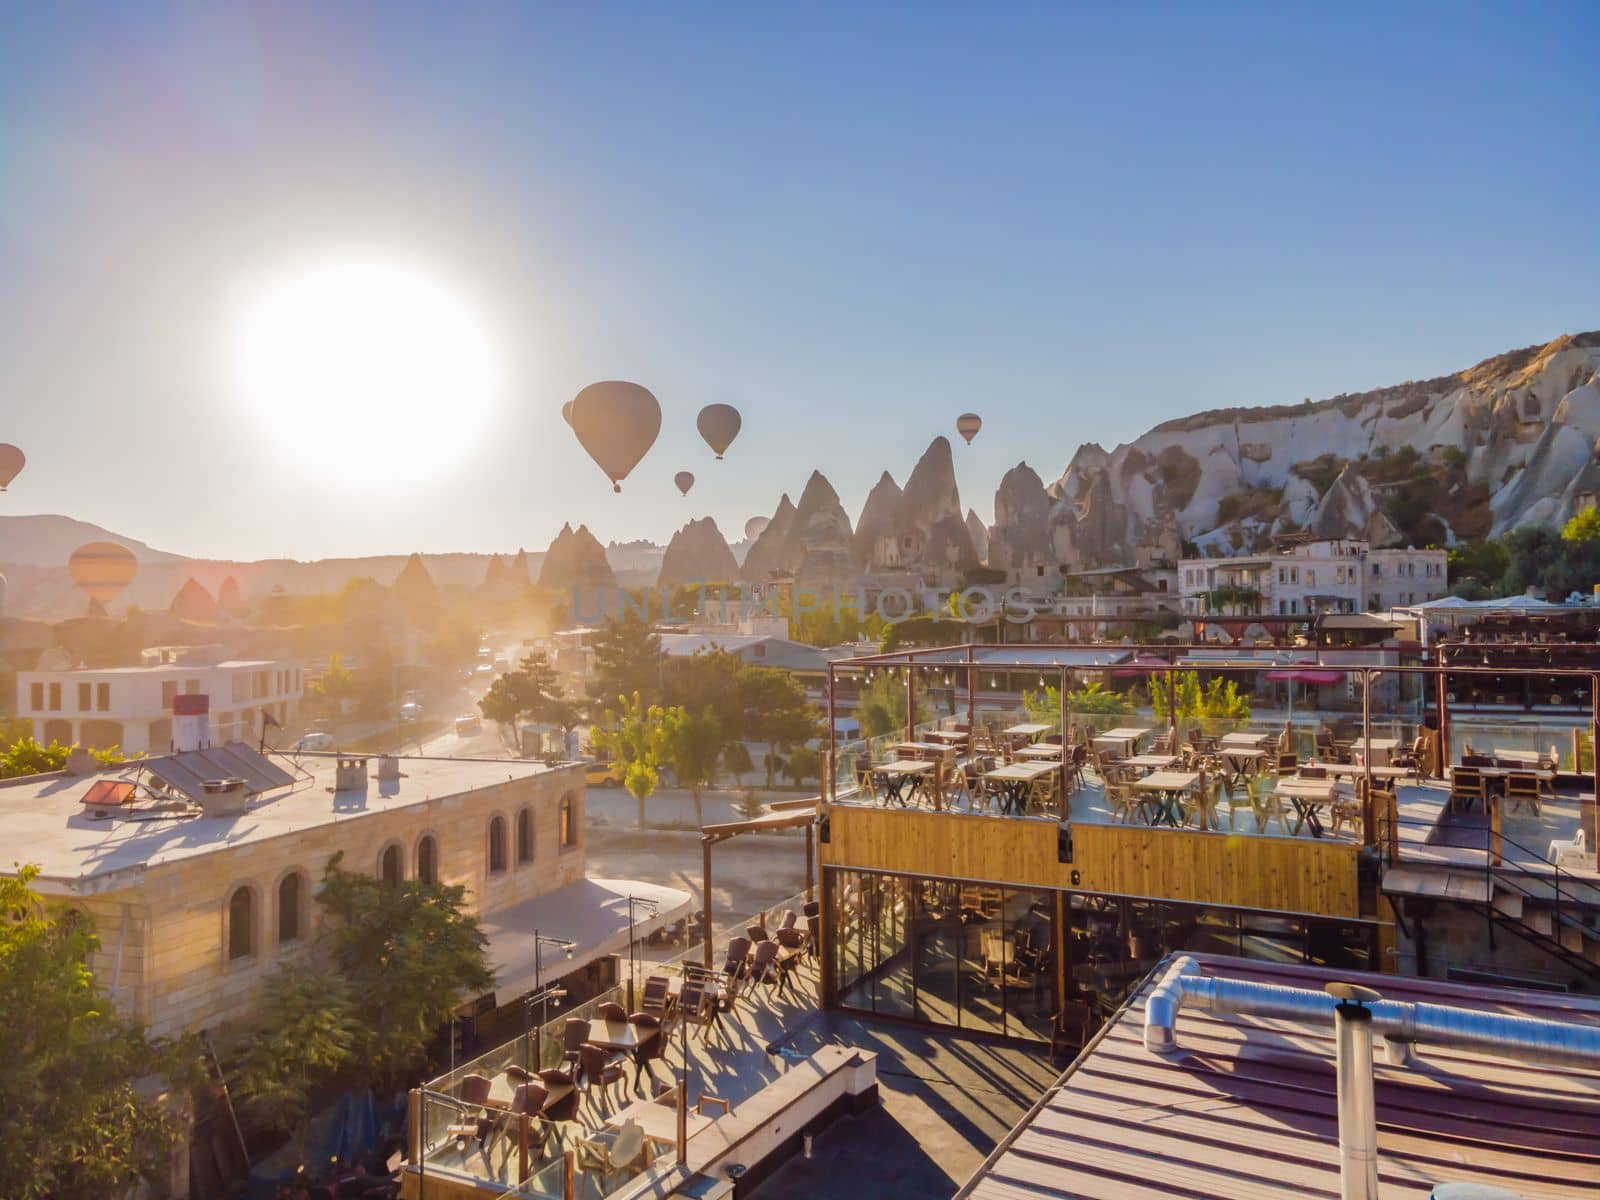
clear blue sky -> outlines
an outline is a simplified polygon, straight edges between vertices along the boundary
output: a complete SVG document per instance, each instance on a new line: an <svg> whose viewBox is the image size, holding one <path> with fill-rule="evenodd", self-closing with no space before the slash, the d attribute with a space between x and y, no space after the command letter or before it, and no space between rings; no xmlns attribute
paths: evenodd
<svg viewBox="0 0 1600 1200"><path fill-rule="evenodd" d="M1457 5L835 6L368 4L29 5L8 14L0 67L0 435L32 455L0 512L66 512L182 553L243 557L543 546L563 520L587 521L601 538L666 537L688 517L712 513L729 535L820 466L855 512L882 468L903 478L927 441L972 407L988 422L974 447L956 446L963 500L988 520L1001 473L1022 458L1053 480L1081 441L1124 442L1158 421L1207 407L1300 400L1429 376L1600 322L1600 99L1593 69L1600 14L1595 4ZM215 353L223 299L239 276L350 244L425 264L471 301L504 354L509 402L445 478L429 477L426 425L380 484L358 487L302 469L228 396ZM559 406L590 380L629 377L654 389L667 413L661 441L617 497L559 420ZM712 400L740 406L746 430L718 464L693 434L693 412ZM669 483L684 467L701 480L687 501Z"/></svg>

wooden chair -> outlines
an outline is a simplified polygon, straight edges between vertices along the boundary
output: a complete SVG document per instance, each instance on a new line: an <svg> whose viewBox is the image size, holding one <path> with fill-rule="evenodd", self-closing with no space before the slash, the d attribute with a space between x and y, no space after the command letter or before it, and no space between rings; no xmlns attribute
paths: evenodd
<svg viewBox="0 0 1600 1200"><path fill-rule="evenodd" d="M1450 771L1450 786L1449 804L1453 809L1469 808L1474 799L1486 813L1488 805L1487 780L1475 766L1459 766Z"/></svg>
<svg viewBox="0 0 1600 1200"><path fill-rule="evenodd" d="M653 1063L665 1057L667 1035L660 1020L652 1014L640 1012L629 1015L628 1021L642 1039L632 1055L636 1070L635 1079L635 1091L640 1090L640 1072L648 1073L655 1082ZM655 1031L655 1037L646 1037L650 1031Z"/></svg>
<svg viewBox="0 0 1600 1200"><path fill-rule="evenodd" d="M1131 785L1120 783L1106 783L1105 788L1105 795L1114 817L1119 823L1128 824L1131 818L1140 812L1142 801Z"/></svg>
<svg viewBox="0 0 1600 1200"><path fill-rule="evenodd" d="M1426 734L1421 734L1413 742L1410 748L1396 752L1391 759L1390 765L1408 769L1419 784L1426 776L1428 745Z"/></svg>
<svg viewBox="0 0 1600 1200"><path fill-rule="evenodd" d="M667 976L647 976L640 1002L641 1011L651 1014L664 1021L667 1017L671 1006L670 981Z"/></svg>
<svg viewBox="0 0 1600 1200"><path fill-rule="evenodd" d="M1292 752L1279 752L1276 756L1273 771L1280 777L1297 775L1299 769L1298 756Z"/></svg>
<svg viewBox="0 0 1600 1200"><path fill-rule="evenodd" d="M591 1101L591 1105L595 1104L594 1094L597 1088L601 1099L609 1106L611 1086L621 1084L625 1078L622 1056L614 1056L603 1047L587 1042L578 1048L582 1073L580 1086Z"/></svg>
<svg viewBox="0 0 1600 1200"><path fill-rule="evenodd" d="M1063 1001L1060 1010L1053 1015L1052 1024L1051 1057L1059 1056L1064 1050L1080 1051L1093 1035L1095 1027L1094 1011L1087 1002L1068 999Z"/></svg>
<svg viewBox="0 0 1600 1200"><path fill-rule="evenodd" d="M1260 831L1261 823L1255 800L1252 776L1246 775L1224 785L1224 795L1228 808L1228 826L1231 832L1237 829L1237 817L1243 812L1256 817L1256 829Z"/></svg>
<svg viewBox="0 0 1600 1200"><path fill-rule="evenodd" d="M576 1017L567 1019L564 1027L563 1050L560 1065L570 1064L574 1071L581 1070L579 1048L588 1041L590 1033L590 1021Z"/></svg>
<svg viewBox="0 0 1600 1200"><path fill-rule="evenodd" d="M1267 823L1275 817L1279 823L1280 831L1284 829L1285 815L1282 798L1276 793L1274 780L1270 777L1262 774L1249 781L1247 786L1251 807L1255 816L1257 833L1265 830Z"/></svg>
<svg viewBox="0 0 1600 1200"><path fill-rule="evenodd" d="M1513 808L1528 807L1535 817L1539 815L1542 792L1538 775L1533 771L1512 770L1507 774L1505 782L1505 798Z"/></svg>
<svg viewBox="0 0 1600 1200"><path fill-rule="evenodd" d="M1362 806L1359 799L1352 793L1345 793L1336 789L1330 808L1331 831L1334 835L1338 834L1343 826L1348 825L1354 832L1359 833L1362 819Z"/></svg>
<svg viewBox="0 0 1600 1200"><path fill-rule="evenodd" d="M603 1022L626 1022L628 1018L627 1010L618 1003L608 1001L597 1004L597 1015Z"/></svg>

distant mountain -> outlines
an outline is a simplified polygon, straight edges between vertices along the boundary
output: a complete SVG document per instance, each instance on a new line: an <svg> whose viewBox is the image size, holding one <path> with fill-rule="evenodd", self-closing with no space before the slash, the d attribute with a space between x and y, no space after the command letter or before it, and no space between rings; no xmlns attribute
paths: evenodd
<svg viewBox="0 0 1600 1200"><path fill-rule="evenodd" d="M123 546L133 552L141 563L176 563L186 561L183 556L155 549L140 541L113 532L97 525L56 514L0 516L0 563L45 567L65 566L72 552L89 541L107 541Z"/></svg>

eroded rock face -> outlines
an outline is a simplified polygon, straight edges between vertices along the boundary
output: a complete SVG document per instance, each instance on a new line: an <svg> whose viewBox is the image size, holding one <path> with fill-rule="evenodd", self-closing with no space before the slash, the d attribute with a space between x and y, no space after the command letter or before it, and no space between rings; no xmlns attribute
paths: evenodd
<svg viewBox="0 0 1600 1200"><path fill-rule="evenodd" d="M415 616L437 607L439 601L437 586L419 554L413 553L407 560L391 586L391 591L409 615Z"/></svg>
<svg viewBox="0 0 1600 1200"><path fill-rule="evenodd" d="M800 581L808 583L838 583L854 578L856 572L854 558L851 524L833 487L819 471L813 471L796 507L790 544L791 569Z"/></svg>
<svg viewBox="0 0 1600 1200"><path fill-rule="evenodd" d="M692 520L674 534L665 551L658 580L658 586L669 587L690 583L733 581L738 575L738 563L712 517L697 520Z"/></svg>
<svg viewBox="0 0 1600 1200"><path fill-rule="evenodd" d="M978 516L975 510L969 508L966 519L967 528L975 553L980 560L987 562L989 555L989 531Z"/></svg>
<svg viewBox="0 0 1600 1200"><path fill-rule="evenodd" d="M1057 562L1051 535L1051 501L1038 474L1023 461L1005 473L995 497L995 522L988 548L987 563L997 570L1016 570L1044 561Z"/></svg>
<svg viewBox="0 0 1600 1200"><path fill-rule="evenodd" d="M170 605L170 610L173 615L187 620L213 622L220 620L222 615L216 602L206 588L191 576L182 585Z"/></svg>
<svg viewBox="0 0 1600 1200"><path fill-rule="evenodd" d="M882 566L880 544L881 539L895 537L896 521L903 493L888 471L884 471L868 495L856 526L853 539L857 563L864 567ZM881 561L874 562L876 553Z"/></svg>
<svg viewBox="0 0 1600 1200"><path fill-rule="evenodd" d="M1585 333L1498 356L1450 376L1298 405L1212 411L1168 422L1109 453L1093 442L1079 447L1064 474L1046 489L1055 501L1050 520L1051 542L1062 560L1086 567L1138 561L1149 549L1182 539L1215 554L1303 525L1324 536L1363 536L1392 545L1407 523L1448 532L1491 496L1494 534L1522 524L1560 522L1571 514L1577 477L1593 462L1600 431L1600 333ZM1368 465L1408 448L1418 453L1418 473L1434 473L1448 502L1439 512L1410 514L1386 510L1401 489L1369 487ZM1279 492L1275 510L1224 521L1227 497ZM1321 493L1295 470L1322 459L1341 476ZM997 513L996 541L1004 525Z"/></svg>
<svg viewBox="0 0 1600 1200"><path fill-rule="evenodd" d="M917 533L925 540L936 524L950 517L961 519L962 513L958 488L956 482L951 445L945 437L939 436L932 441L913 469L901 496L895 515L895 533L902 535Z"/></svg>
<svg viewBox="0 0 1600 1200"><path fill-rule="evenodd" d="M766 527L747 552L741 568L741 578L754 582L764 581L772 572L793 571L787 564L788 549L797 511L789 496L785 493Z"/></svg>
<svg viewBox="0 0 1600 1200"><path fill-rule="evenodd" d="M542 562L538 583L542 587L564 590L575 588L615 588L615 577L602 546L584 524L575 529L565 523L547 551Z"/></svg>

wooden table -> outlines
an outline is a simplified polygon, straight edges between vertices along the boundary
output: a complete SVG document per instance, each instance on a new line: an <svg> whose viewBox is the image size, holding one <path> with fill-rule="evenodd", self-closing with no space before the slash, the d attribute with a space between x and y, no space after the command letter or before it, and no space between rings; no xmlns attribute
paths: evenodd
<svg viewBox="0 0 1600 1200"><path fill-rule="evenodd" d="M1336 795L1337 781L1331 778L1326 780L1287 778L1279 781L1274 791L1276 795L1288 799L1296 810L1298 818L1293 832L1297 834L1304 825L1310 824L1313 836L1323 837L1323 829L1318 811L1321 806L1331 805Z"/></svg>
<svg viewBox="0 0 1600 1200"><path fill-rule="evenodd" d="M936 730L928 732L923 736L928 740L948 746L961 747L968 743L970 735L966 733L955 731Z"/></svg>
<svg viewBox="0 0 1600 1200"><path fill-rule="evenodd" d="M982 778L996 787L1001 799L1001 811L1020 814L1025 811L1027 794L1039 780L1049 777L1059 769L1056 764L1018 762L997 768L985 773Z"/></svg>
<svg viewBox="0 0 1600 1200"><path fill-rule="evenodd" d="M904 808L908 804L903 792L909 782L913 794L934 768L935 764L929 761L898 759L872 767L873 772L884 780L884 806L892 800Z"/></svg>
<svg viewBox="0 0 1600 1200"><path fill-rule="evenodd" d="M1053 744L1041 743L1027 746L1017 751L1015 757L1035 761L1053 761L1059 763L1062 756L1063 747Z"/></svg>
<svg viewBox="0 0 1600 1200"><path fill-rule="evenodd" d="M1158 807L1150 814L1149 825L1166 824L1176 828L1182 824L1179 802L1182 794L1199 784L1200 773L1177 770L1157 770L1133 782L1134 789L1153 793L1157 797Z"/></svg>
<svg viewBox="0 0 1600 1200"><path fill-rule="evenodd" d="M1393 753L1400 745L1398 739L1374 737L1370 739L1357 738L1351 745L1350 749L1353 756L1359 761L1369 753L1375 765L1386 765Z"/></svg>
<svg viewBox="0 0 1600 1200"><path fill-rule="evenodd" d="M1542 752L1537 750L1524 750L1504 749L1496 747L1492 753L1493 757L1529 767L1537 767L1544 757Z"/></svg>
<svg viewBox="0 0 1600 1200"><path fill-rule="evenodd" d="M1179 761L1178 756L1166 754L1140 754L1120 761L1118 765L1124 765L1149 770L1160 770L1171 766Z"/></svg>
<svg viewBox="0 0 1600 1200"><path fill-rule="evenodd" d="M1268 733L1234 732L1223 735L1219 740L1219 748L1238 747L1242 749L1267 749L1268 744L1275 740L1275 735Z"/></svg>
<svg viewBox="0 0 1600 1200"><path fill-rule="evenodd" d="M604 1125L611 1129L619 1129L629 1120L639 1125L647 1142L675 1147L677 1139L677 1108L649 1100L637 1100L604 1119ZM690 1139L713 1124L711 1118L691 1111L686 1116L686 1134Z"/></svg>
<svg viewBox="0 0 1600 1200"><path fill-rule="evenodd" d="M1238 746L1218 745L1218 755L1231 771L1235 780L1244 775L1252 773L1259 769L1260 761L1266 757L1266 751Z"/></svg>
<svg viewBox="0 0 1600 1200"><path fill-rule="evenodd" d="M1003 734L1018 738L1026 738L1030 741L1053 730L1053 725L1037 723L1020 723L1002 730Z"/></svg>
<svg viewBox="0 0 1600 1200"><path fill-rule="evenodd" d="M1359 764L1318 763L1313 765L1321 767L1331 776L1341 777L1364 778L1369 772L1374 779L1395 780L1403 778L1410 774L1410 769L1403 767L1384 765L1374 765L1369 768Z"/></svg>
<svg viewBox="0 0 1600 1200"><path fill-rule="evenodd" d="M1137 753L1139 741L1148 733L1148 729L1132 727L1119 727L1093 736L1093 745L1098 749L1116 749L1126 757Z"/></svg>
<svg viewBox="0 0 1600 1200"><path fill-rule="evenodd" d="M485 1107L503 1110L509 1109L515 1095L515 1089L521 1081L514 1082L503 1071L492 1079ZM546 1089L546 1096L541 1111L549 1110L576 1090L573 1083L546 1083L535 1072L530 1082Z"/></svg>
<svg viewBox="0 0 1600 1200"><path fill-rule="evenodd" d="M642 1036L639 1027L625 1021L592 1021L588 1041L593 1044L611 1050L631 1053L658 1036L660 1027L646 1030Z"/></svg>
<svg viewBox="0 0 1600 1200"><path fill-rule="evenodd" d="M952 753L954 748L941 742L918 742L902 742L893 747L896 754L910 758L917 758L923 755L930 755L942 757Z"/></svg>

